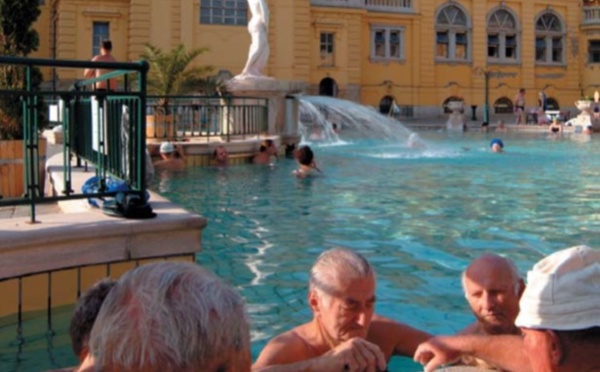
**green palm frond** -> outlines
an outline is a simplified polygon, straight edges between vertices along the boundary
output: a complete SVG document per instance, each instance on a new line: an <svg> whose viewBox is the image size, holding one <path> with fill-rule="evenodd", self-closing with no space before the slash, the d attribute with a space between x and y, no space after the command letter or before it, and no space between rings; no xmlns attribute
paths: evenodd
<svg viewBox="0 0 600 372"><path fill-rule="evenodd" d="M205 48L197 48L186 52L183 44L178 45L169 52L165 52L160 48L151 44L146 44L145 51L141 57L149 63L150 69L148 74L147 85L148 93L163 96L168 96L188 93L195 90L189 82L200 79L212 71L212 66L190 66L196 57L209 50Z"/></svg>

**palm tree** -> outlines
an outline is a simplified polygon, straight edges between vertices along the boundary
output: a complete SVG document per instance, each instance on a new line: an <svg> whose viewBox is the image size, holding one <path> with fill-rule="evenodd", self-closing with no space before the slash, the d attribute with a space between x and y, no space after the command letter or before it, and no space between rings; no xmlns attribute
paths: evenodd
<svg viewBox="0 0 600 372"><path fill-rule="evenodd" d="M196 91L207 74L213 70L213 66L200 66L192 67L191 64L195 58L208 50L207 48L198 48L187 52L183 44L178 45L169 52L165 52L160 48L151 44L146 44L144 53L140 57L149 63L150 67L147 80L147 92L151 95L155 95L160 96L159 101L159 105L166 113L169 102L169 96L179 95Z"/></svg>
<svg viewBox="0 0 600 372"><path fill-rule="evenodd" d="M197 84L194 90L203 95L212 96L218 96L222 97L230 95L226 82L220 77L216 75L211 75L203 78L199 80L198 85Z"/></svg>

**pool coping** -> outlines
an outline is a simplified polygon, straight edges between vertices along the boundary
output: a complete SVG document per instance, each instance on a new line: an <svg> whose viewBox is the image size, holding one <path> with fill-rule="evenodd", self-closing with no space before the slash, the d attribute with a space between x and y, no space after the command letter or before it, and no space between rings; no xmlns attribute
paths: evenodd
<svg viewBox="0 0 600 372"><path fill-rule="evenodd" d="M200 215L188 211L156 193L150 192L150 204L156 214L156 218L139 220L117 218L106 215L99 209L90 207L85 199L74 200L59 203L60 212L37 215L38 223L31 224L29 216L20 215L10 218L0 219L0 280L3 279L59 269L67 267L92 265L112 262L182 254L194 254L201 251L201 233L208 221ZM62 190L62 154L57 154L48 160L47 171L55 190ZM95 172L81 168L74 168L72 175L73 188L79 188Z"/></svg>

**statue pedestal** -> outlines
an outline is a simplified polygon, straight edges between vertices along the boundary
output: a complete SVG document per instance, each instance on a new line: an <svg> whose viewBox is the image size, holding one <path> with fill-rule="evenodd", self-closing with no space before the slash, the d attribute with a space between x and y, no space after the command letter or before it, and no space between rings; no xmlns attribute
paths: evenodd
<svg viewBox="0 0 600 372"><path fill-rule="evenodd" d="M448 101L448 107L452 112L449 117L447 123L447 129L452 131L458 130L463 131L466 123L465 116L461 112L465 104L461 101Z"/></svg>
<svg viewBox="0 0 600 372"><path fill-rule="evenodd" d="M286 99L286 95L300 93L307 90L307 84L302 82L292 81L282 81L267 77L237 76L227 82L228 89L233 95L233 102L238 99L251 98L263 98L268 99L268 134L271 135L294 134L292 133L285 133Z"/></svg>

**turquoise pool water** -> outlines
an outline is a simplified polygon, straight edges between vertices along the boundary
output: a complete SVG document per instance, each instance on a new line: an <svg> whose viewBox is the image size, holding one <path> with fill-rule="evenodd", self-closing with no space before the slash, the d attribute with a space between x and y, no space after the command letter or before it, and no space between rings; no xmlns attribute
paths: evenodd
<svg viewBox="0 0 600 372"><path fill-rule="evenodd" d="M372 262L378 272L377 312L433 333L453 333L473 321L460 288L460 273L470 260L488 250L512 257L523 272L544 255L559 249L578 244L600 247L600 139L573 135L555 138L542 134L501 135L507 152L493 155L487 150L492 134L469 133L451 136L445 133L426 132L421 135L429 147L424 151L372 140L356 140L333 146L312 145L324 177L298 180L290 175L296 164L290 159L280 159L273 167L252 165L224 168L196 168L177 174L163 174L153 185L153 189L191 210L207 217L209 222L203 233L203 250L197 261L239 288L246 300L252 321L252 348L254 358L272 336L310 319L311 315L306 302L307 273L317 254L330 247L343 246L358 250ZM65 331L70 309L65 309L57 318L51 349L45 333L34 334L16 363L17 347L14 342L0 341L0 370L33 370L73 364ZM419 371L420 367L407 358L393 358L390 371ZM0 340L14 340L14 328L0 329Z"/></svg>
<svg viewBox="0 0 600 372"><path fill-rule="evenodd" d="M376 266L378 276L377 311L433 333L455 332L472 320L460 290L459 273L472 258L488 250L511 256L523 271L544 255L560 248L583 243L597 247L600 243L600 142L576 142L577 137L549 141L546 135L504 136L506 154L493 154L488 151L489 135L473 134L457 137L436 133L423 133L429 150L419 151L374 141L365 141L335 146L312 146L325 177L298 181L290 175L296 164L290 160L281 160L273 167L251 165L224 169L196 169L156 184L161 193L210 219L203 238L205 248L198 261L240 288L248 303L253 323L253 353L255 357L270 337L310 318L306 297L307 272L314 259L323 250L337 245L359 250ZM395 370L420 370L411 361L394 361Z"/></svg>

